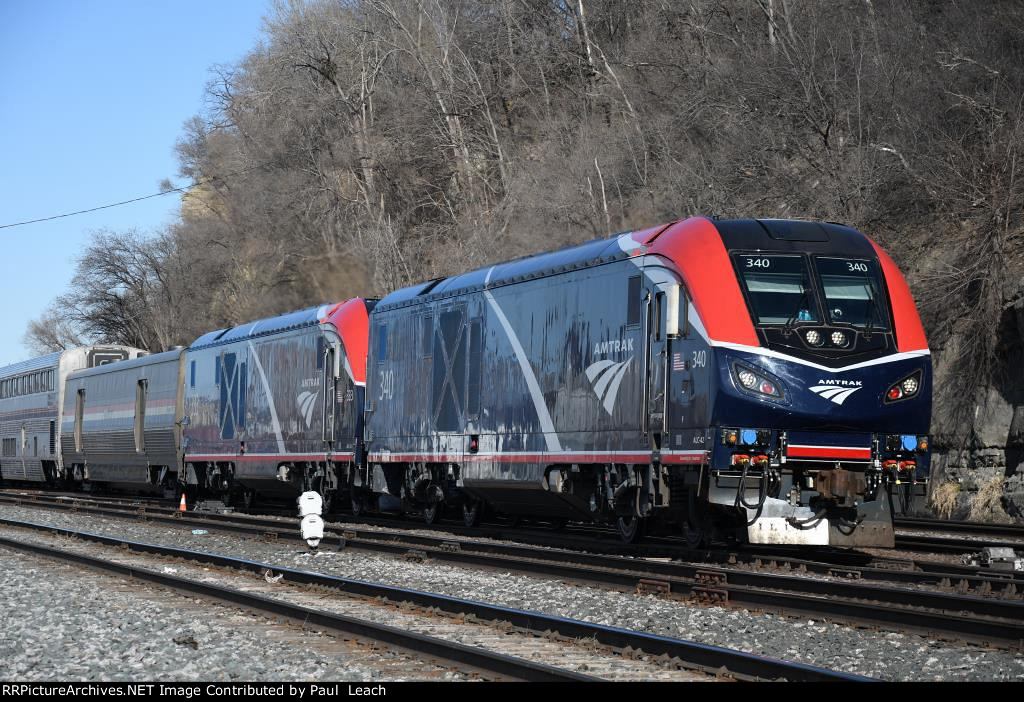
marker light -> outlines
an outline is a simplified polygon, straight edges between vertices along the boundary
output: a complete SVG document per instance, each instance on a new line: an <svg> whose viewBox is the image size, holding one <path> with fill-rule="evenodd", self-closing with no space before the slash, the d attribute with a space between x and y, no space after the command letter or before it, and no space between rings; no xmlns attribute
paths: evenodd
<svg viewBox="0 0 1024 702"><path fill-rule="evenodd" d="M768 395L776 395L777 393L774 385L768 381L762 381L759 388L759 392Z"/></svg>
<svg viewBox="0 0 1024 702"><path fill-rule="evenodd" d="M903 393L900 387L897 385L890 388L887 393L887 399L891 401L899 400L903 397Z"/></svg>
<svg viewBox="0 0 1024 702"><path fill-rule="evenodd" d="M839 331L834 331L831 335L831 341L834 346L841 347L845 347L848 343L847 337L843 332Z"/></svg>
<svg viewBox="0 0 1024 702"><path fill-rule="evenodd" d="M739 439L739 434L738 430L734 429L723 429L723 443L726 445L736 445Z"/></svg>
<svg viewBox="0 0 1024 702"><path fill-rule="evenodd" d="M922 452L928 451L929 447L929 441L927 436L918 437L917 446L917 451Z"/></svg>
<svg viewBox="0 0 1024 702"><path fill-rule="evenodd" d="M813 346L819 346L823 343L823 339L820 333L814 330L809 330L805 336L807 343Z"/></svg>

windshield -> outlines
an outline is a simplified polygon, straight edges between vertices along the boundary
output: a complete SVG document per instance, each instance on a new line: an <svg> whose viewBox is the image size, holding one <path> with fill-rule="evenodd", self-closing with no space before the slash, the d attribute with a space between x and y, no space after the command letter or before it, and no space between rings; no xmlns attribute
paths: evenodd
<svg viewBox="0 0 1024 702"><path fill-rule="evenodd" d="M885 308L885 301L875 263L869 260L833 258L817 258L817 266L822 285L829 322L854 325L859 327L888 328L888 318Z"/></svg>
<svg viewBox="0 0 1024 702"><path fill-rule="evenodd" d="M801 322L819 322L818 315L805 259L800 256L752 254L739 254L734 257L758 325L783 325Z"/></svg>

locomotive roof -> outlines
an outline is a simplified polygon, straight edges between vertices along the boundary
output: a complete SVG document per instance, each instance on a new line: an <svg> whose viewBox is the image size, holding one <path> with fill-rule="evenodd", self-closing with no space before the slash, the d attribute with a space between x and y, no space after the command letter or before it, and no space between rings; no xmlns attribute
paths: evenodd
<svg viewBox="0 0 1024 702"><path fill-rule="evenodd" d="M197 339L188 347L191 350L238 341L244 339L253 338L318 325L329 305L321 305L289 313L242 324L237 326L222 329L207 333Z"/></svg>
<svg viewBox="0 0 1024 702"><path fill-rule="evenodd" d="M133 359L127 359L75 371L69 377L74 378L100 375L110 372L126 370L132 368L166 362L180 356L184 351L182 346L168 351L140 356Z"/></svg>
<svg viewBox="0 0 1024 702"><path fill-rule="evenodd" d="M470 290L494 287L597 265L629 257L629 253L620 246L621 233L609 238L603 238L551 252L546 252L488 266L466 273L416 284L389 294L378 303L378 310L404 306L418 300L432 299ZM789 250L846 248L852 246L863 254L870 245L862 234L844 225L836 223L804 220L766 219L726 219L710 218L727 248L751 247ZM649 244L671 226L674 222L646 230L623 233L633 235L634 241Z"/></svg>
<svg viewBox="0 0 1024 702"><path fill-rule="evenodd" d="M53 367L57 365L63 352L55 352L5 366L0 367L0 377L6 377L18 375L25 373Z"/></svg>
<svg viewBox="0 0 1024 702"><path fill-rule="evenodd" d="M464 290L496 287L507 284L613 261L629 257L618 244L619 235L609 238L604 238L550 252L535 254L510 261L495 264L462 274L421 283L398 290L384 297L378 304L377 309L403 305L417 299L440 297Z"/></svg>

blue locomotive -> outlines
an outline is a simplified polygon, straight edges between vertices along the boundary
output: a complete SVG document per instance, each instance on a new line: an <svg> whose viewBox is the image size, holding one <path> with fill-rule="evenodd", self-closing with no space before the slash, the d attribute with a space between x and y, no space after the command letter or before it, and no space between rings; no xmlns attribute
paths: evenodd
<svg viewBox="0 0 1024 702"><path fill-rule="evenodd" d="M680 528L694 544L724 533L758 543L892 546L889 487L927 475L932 368L924 334L906 283L890 258L864 235L848 227L814 222L692 219L506 263L396 291L379 301L370 318L366 415L366 459L351 482L358 499L388 497L432 519L445 504L460 506L467 524L475 523L483 505L502 514L552 520L613 521L628 542L651 526Z"/></svg>

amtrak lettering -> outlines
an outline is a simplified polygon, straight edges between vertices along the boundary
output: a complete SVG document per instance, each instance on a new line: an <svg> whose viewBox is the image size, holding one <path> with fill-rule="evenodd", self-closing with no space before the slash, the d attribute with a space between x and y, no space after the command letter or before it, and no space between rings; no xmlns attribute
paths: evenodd
<svg viewBox="0 0 1024 702"><path fill-rule="evenodd" d="M595 343L593 355L595 357L612 354L625 353L629 353L633 351L633 338L625 338L620 340L614 340L599 342Z"/></svg>

